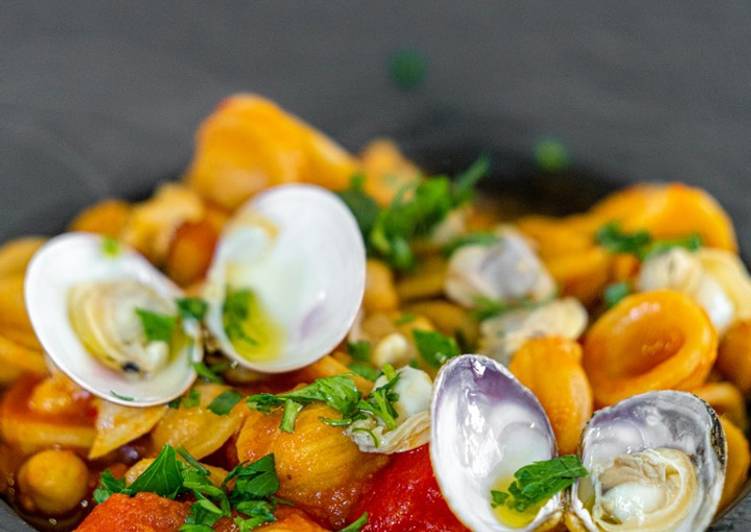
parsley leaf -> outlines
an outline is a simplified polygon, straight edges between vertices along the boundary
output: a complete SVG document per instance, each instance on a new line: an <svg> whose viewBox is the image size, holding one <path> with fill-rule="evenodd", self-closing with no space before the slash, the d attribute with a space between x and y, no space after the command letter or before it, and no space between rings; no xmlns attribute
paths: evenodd
<svg viewBox="0 0 751 532"><path fill-rule="evenodd" d="M458 206L471 200L473 196L475 186L481 179L487 175L490 168L490 158L483 154L467 169L463 172L456 176L453 189L453 194L454 204Z"/></svg>
<svg viewBox="0 0 751 532"><path fill-rule="evenodd" d="M322 402L342 414L343 418L349 418L354 415L361 396L352 379L346 375L337 375L316 379L313 383L298 389L276 395L265 393L249 396L247 400L250 406L262 412L269 412L274 408L281 407L285 408L281 429L287 432L294 430L294 423L297 415L302 407L313 402Z"/></svg>
<svg viewBox="0 0 751 532"><path fill-rule="evenodd" d="M423 359L432 367L438 368L444 364L447 360L460 354L459 348L454 338L448 337L438 332L415 329L412 331L416 346Z"/></svg>
<svg viewBox="0 0 751 532"><path fill-rule="evenodd" d="M351 178L349 188L338 193L339 198L343 200L354 216L361 231L363 236L366 241L376 221L380 209L375 200L364 191L364 184L365 176L358 174Z"/></svg>
<svg viewBox="0 0 751 532"><path fill-rule="evenodd" d="M232 342L242 342L251 345L257 345L256 340L251 337L245 330L245 324L250 316L251 301L255 296L250 289L232 289L228 287L222 309L223 326L228 338Z"/></svg>
<svg viewBox="0 0 751 532"><path fill-rule="evenodd" d="M380 420L389 429L396 427L397 412L392 404L400 398L393 390L399 377L397 372L388 364L383 370L387 383L375 389L365 399L361 396L350 375L338 375L316 379L313 383L298 389L276 395L265 393L253 395L247 398L249 406L259 411L266 413L278 408L284 408L279 430L286 432L293 432L297 415L306 406L314 402L322 402L342 415L338 419L320 418L323 422L332 426L347 426L358 420L370 417Z"/></svg>
<svg viewBox="0 0 751 532"><path fill-rule="evenodd" d="M275 459L273 454L269 454L252 463L241 463L228 473L223 483L226 486L231 480L235 479L235 485L230 499L235 501L239 500L260 499L272 496L278 491L280 485L275 468Z"/></svg>
<svg viewBox="0 0 751 532"><path fill-rule="evenodd" d="M416 318L415 314L414 314L410 312L403 312L394 322L395 325L401 325L413 322Z"/></svg>
<svg viewBox="0 0 751 532"><path fill-rule="evenodd" d="M93 497L96 503L100 504L107 500L111 495L126 491L126 484L124 479L115 478L110 470L106 470L100 475L99 484L93 493Z"/></svg>
<svg viewBox="0 0 751 532"><path fill-rule="evenodd" d="M476 245L489 246L494 244L499 241L499 236L490 232L478 232L474 233L470 233L457 237L442 248L442 251L445 256L450 256L458 249L464 246L471 245Z"/></svg>
<svg viewBox="0 0 751 532"><path fill-rule="evenodd" d="M577 479L587 476L588 472L583 466L578 457L574 455L566 455L549 460L535 462L521 468L514 473L514 480L508 488L508 492L491 490L492 505L505 504L516 511L523 512L532 505L546 500L555 494L571 486Z"/></svg>
<svg viewBox="0 0 751 532"><path fill-rule="evenodd" d="M208 409L216 415L227 415L232 409L243 397L241 394L233 390L228 390L215 397L208 406Z"/></svg>
<svg viewBox="0 0 751 532"><path fill-rule="evenodd" d="M540 169L546 172L558 172L565 169L569 164L569 156L566 147L560 142L554 139L548 138L538 142L534 149L534 156L537 164Z"/></svg>
<svg viewBox="0 0 751 532"><path fill-rule="evenodd" d="M607 308L611 308L614 306L631 293L631 288L629 284L624 282L617 283L613 283L608 285L605 289L603 298Z"/></svg>
<svg viewBox="0 0 751 532"><path fill-rule="evenodd" d="M103 236L101 240L101 249L103 254L108 257L112 258L116 257L120 254L121 250L121 246L120 242L116 239L110 236Z"/></svg>
<svg viewBox="0 0 751 532"><path fill-rule="evenodd" d="M419 86L425 79L427 72L427 62L424 56L420 53L414 50L400 50L393 55L390 61L389 69L392 79L399 88L403 90L411 90Z"/></svg>
<svg viewBox="0 0 751 532"><path fill-rule="evenodd" d="M615 222L611 222L599 228L596 234L596 239L598 243L612 253L627 253L641 256L644 248L652 242L652 237L647 231L641 230L629 233L622 231L619 224Z"/></svg>
<svg viewBox="0 0 751 532"><path fill-rule="evenodd" d="M510 495L508 493L496 490L491 490L491 507L495 508L504 504Z"/></svg>
<svg viewBox="0 0 751 532"><path fill-rule="evenodd" d="M204 300L198 297L185 297L177 300L178 309L181 315L185 319L194 319L200 321L204 318L208 308L208 303Z"/></svg>
<svg viewBox="0 0 751 532"><path fill-rule="evenodd" d="M179 492L182 486L182 474L177 459L175 449L169 445L165 445L157 457L129 487L128 490L133 493L144 492L152 492L167 498L174 498Z"/></svg>
<svg viewBox="0 0 751 532"><path fill-rule="evenodd" d="M622 230L617 222L610 222L599 229L596 234L596 242L612 253L626 253L634 255L641 260L645 260L656 255L661 254L674 248L679 247L692 251L698 250L702 244L701 236L697 234L692 234L682 238L658 240L653 238L649 232L642 230L629 233Z"/></svg>
<svg viewBox="0 0 751 532"><path fill-rule="evenodd" d="M202 362L194 362L192 365L198 376L209 382L216 383L222 383L223 379L212 370L208 367Z"/></svg>
<svg viewBox="0 0 751 532"><path fill-rule="evenodd" d="M368 520L368 513L364 512L359 518L350 524L343 528L338 531L340 532L360 532L363 527L367 524Z"/></svg>
<svg viewBox="0 0 751 532"><path fill-rule="evenodd" d="M160 341L168 343L171 341L177 321L176 317L141 308L136 308L135 311L141 322L145 337L149 342Z"/></svg>
<svg viewBox="0 0 751 532"><path fill-rule="evenodd" d="M368 341L362 340L354 342L349 342L347 345L347 353L351 356L353 360L360 362L369 362L371 355L371 345Z"/></svg>
<svg viewBox="0 0 751 532"><path fill-rule="evenodd" d="M666 252L677 247L683 248L689 251L697 251L702 245L702 237L698 234L692 234L682 238L661 240L656 240L649 246L644 251L641 258L645 260L649 258Z"/></svg>
<svg viewBox="0 0 751 532"><path fill-rule="evenodd" d="M180 405L184 408L193 408L199 406L201 396L199 391L193 388L182 398Z"/></svg>
<svg viewBox="0 0 751 532"><path fill-rule="evenodd" d="M375 381L378 377L380 375L380 371L374 367L366 363L360 362L352 362L348 367L352 372L366 379L371 381Z"/></svg>
<svg viewBox="0 0 751 532"><path fill-rule="evenodd" d="M503 302L484 297L480 297L476 299L472 314L477 321L482 321L513 311L523 309L532 309L550 302L552 298L548 298L543 300L537 301L527 298L511 302Z"/></svg>

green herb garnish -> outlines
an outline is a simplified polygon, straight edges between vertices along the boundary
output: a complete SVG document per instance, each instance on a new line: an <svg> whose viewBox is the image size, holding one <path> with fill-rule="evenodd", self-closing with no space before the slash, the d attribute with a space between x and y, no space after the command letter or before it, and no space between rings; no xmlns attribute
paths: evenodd
<svg viewBox="0 0 751 532"><path fill-rule="evenodd" d="M420 53L414 50L400 50L393 55L390 61L389 70L393 81L401 90L412 90L419 86L425 79L427 72L427 62L424 56Z"/></svg>
<svg viewBox="0 0 751 532"><path fill-rule="evenodd" d="M491 490L491 507L495 508L504 504L510 495L508 493L496 490Z"/></svg>
<svg viewBox="0 0 751 532"><path fill-rule="evenodd" d="M383 370L388 382L372 391L366 398L362 397L350 375L338 375L316 379L313 383L298 389L278 394L256 394L247 398L249 406L267 414L275 409L284 408L280 428L284 432L293 432L298 413L306 406L316 402L325 404L340 414L341 418L320 418L324 422L333 426L347 426L358 420L372 418L379 420L388 428L395 428L397 414L392 403L398 400L398 395L393 390L399 378L397 372L388 364Z"/></svg>
<svg viewBox="0 0 751 532"><path fill-rule="evenodd" d="M255 296L250 289L231 289L228 287L222 309L223 326L229 340L234 343L241 342L253 346L257 345L257 341L246 332L245 325L250 315L250 311L252 300Z"/></svg>
<svg viewBox="0 0 751 532"><path fill-rule="evenodd" d="M543 139L534 147L534 155L538 168L546 172L559 172L569 166L569 155L564 145L560 142L554 139Z"/></svg>
<svg viewBox="0 0 751 532"><path fill-rule="evenodd" d="M362 340L352 342L347 343L347 352L353 360L360 362L369 362L371 358L371 345L368 341Z"/></svg>
<svg viewBox="0 0 751 532"><path fill-rule="evenodd" d="M340 532L360 532L363 527L367 524L368 520L368 513L364 512L359 518L350 524L343 528L338 531Z"/></svg>
<svg viewBox="0 0 751 532"><path fill-rule="evenodd" d="M381 372L376 368L366 363L360 362L352 362L348 367L352 372L368 380L373 381L377 379Z"/></svg>
<svg viewBox="0 0 751 532"><path fill-rule="evenodd" d="M128 487L123 479L116 479L109 470L101 474L99 486L94 492L94 500L101 504L116 492L131 496L139 492L151 492L172 499L188 493L195 499L181 531L186 532L209 531L222 518L236 516L235 521L240 529L248 531L263 524L275 521L274 512L279 501L275 496L279 484L273 455L268 455L255 462L240 464L227 474L221 486L216 486L211 482L208 470L183 449L179 449L177 454L170 445L165 445L157 457L141 475ZM184 461L177 460L178 452ZM230 481L234 481L234 486L230 489Z"/></svg>
<svg viewBox="0 0 751 532"><path fill-rule="evenodd" d="M634 255L641 260L645 260L656 255L664 253L674 248L678 247L693 251L698 250L702 244L701 236L697 234L692 234L682 238L658 240L653 238L649 232L642 230L628 233L622 230L617 222L610 222L599 229L596 234L596 242L612 253L625 253Z"/></svg>
<svg viewBox="0 0 751 532"><path fill-rule="evenodd" d="M181 316L185 319L194 319L199 321L203 320L208 308L208 305L206 301L197 297L186 297L177 300L177 305Z"/></svg>
<svg viewBox="0 0 751 532"><path fill-rule="evenodd" d="M112 237L108 236L103 236L101 240L101 249L103 254L108 257L113 258L118 256L121 252L121 246L120 242L116 239Z"/></svg>
<svg viewBox="0 0 751 532"><path fill-rule="evenodd" d="M176 317L141 308L136 308L135 311L140 320L146 339L150 342L159 341L169 343L171 341L177 321Z"/></svg>
<svg viewBox="0 0 751 532"><path fill-rule="evenodd" d="M136 399L132 397L124 395L118 393L113 390L110 390L110 394L114 397L123 401L132 402Z"/></svg>
<svg viewBox="0 0 751 532"><path fill-rule="evenodd" d="M631 289L630 284L623 282L609 284L605 289L603 298L607 308L611 308L614 306L631 293Z"/></svg>
<svg viewBox="0 0 751 532"><path fill-rule="evenodd" d="M507 492L491 490L491 504L495 507L504 504L521 513L535 504L545 501L555 494L571 486L577 479L587 476L588 473L577 456L573 455L567 455L544 461L535 462L521 468L514 473L514 480L509 487Z"/></svg>
<svg viewBox="0 0 751 532"><path fill-rule="evenodd" d="M410 312L405 312L400 315L394 322L395 325L400 325L407 324L412 322L416 320L416 315Z"/></svg>
<svg viewBox="0 0 751 532"><path fill-rule="evenodd" d="M451 358L459 355L460 351L456 341L452 338L435 331L428 331L416 329L412 331L416 346L422 358L433 368L438 368Z"/></svg>
<svg viewBox="0 0 751 532"><path fill-rule="evenodd" d="M193 388L182 398L181 405L184 408L193 408L199 406L201 397L200 392Z"/></svg>
<svg viewBox="0 0 751 532"><path fill-rule="evenodd" d="M475 305L472 311L473 317L478 321L483 321L510 312L518 310L530 310L543 305L551 301L553 297L538 301L527 298L511 302L503 302L484 297L480 297L475 301Z"/></svg>
<svg viewBox="0 0 751 532"><path fill-rule="evenodd" d="M465 246L472 245L490 246L498 242L500 238L499 236L493 233L485 232L477 232L464 235L458 237L442 248L442 251L445 256L450 256L458 249Z"/></svg>
<svg viewBox="0 0 751 532"><path fill-rule="evenodd" d="M227 415L232 409L243 397L241 394L233 390L227 390L214 398L208 406L208 409L216 415Z"/></svg>
<svg viewBox="0 0 751 532"><path fill-rule="evenodd" d="M217 374L213 369L208 367L202 362L194 362L192 365L198 376L207 381L213 383L223 383L222 377Z"/></svg>
<svg viewBox="0 0 751 532"><path fill-rule="evenodd" d="M361 174L357 174L351 178L349 188L338 193L338 195L350 209L356 220L363 236L367 240L378 216L380 208L374 199L363 190L365 177Z"/></svg>

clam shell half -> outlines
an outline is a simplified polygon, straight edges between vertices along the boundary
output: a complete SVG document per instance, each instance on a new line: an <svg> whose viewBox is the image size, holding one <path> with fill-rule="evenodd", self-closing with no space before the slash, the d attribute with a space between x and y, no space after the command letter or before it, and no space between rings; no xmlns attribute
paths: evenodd
<svg viewBox="0 0 751 532"><path fill-rule="evenodd" d="M480 531L532 530L559 520L561 513L561 493L553 496L525 528L512 528L502 525L490 505L490 491L499 479L509 478L520 468L536 461L548 460L556 456L556 443L550 423L538 399L501 364L485 356L463 355L453 359L442 368L435 383L432 407L431 458L435 474L443 495L456 516L469 528Z"/></svg>
<svg viewBox="0 0 751 532"><path fill-rule="evenodd" d="M690 531L703 530L708 527L714 517L723 489L726 464L726 444L723 429L713 409L698 397L688 393L672 391L657 391L634 396L595 413L583 432L581 446L581 457L583 464L590 473L590 478L581 480L571 488L570 497L571 508L588 530L599 530L582 500L593 496L591 477L608 465L616 456L663 448L674 449L684 452L690 459L695 469L700 497L692 509L674 530Z"/></svg>
<svg viewBox="0 0 751 532"><path fill-rule="evenodd" d="M30 263L25 277L25 297L27 310L35 332L45 350L56 366L86 390L109 401L127 406L148 406L164 403L178 397L188 389L195 379L195 372L191 364L202 359L202 342L198 323L183 323L185 336L190 339L166 364L151 375L140 377L110 368L92 354L75 331L70 319L69 304L73 288L90 283L135 282L146 286L160 297L172 304L183 293L141 255L121 244L116 254L107 254L104 249L105 240L98 235L82 233L67 233L52 239L37 252Z"/></svg>

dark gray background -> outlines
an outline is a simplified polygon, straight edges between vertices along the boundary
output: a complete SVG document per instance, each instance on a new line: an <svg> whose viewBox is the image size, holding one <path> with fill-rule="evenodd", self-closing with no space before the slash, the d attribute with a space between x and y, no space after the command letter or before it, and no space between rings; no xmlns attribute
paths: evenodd
<svg viewBox="0 0 751 532"><path fill-rule="evenodd" d="M354 150L374 135L394 135L414 154L435 143L463 142L479 149L502 148L528 155L541 137L556 137L566 146L575 162L616 180L680 180L704 186L720 199L735 219L743 243L751 243L751 215L748 211L751 125L749 46L751 42L751 5L747 2L455 2L431 0L418 2L218 1L37 2L4 0L0 7L0 240L20 233L54 231L80 207L106 195L142 196L157 180L178 174L190 157L194 128L222 97L238 90L266 94ZM387 60L399 48L417 49L428 58L428 77L419 89L405 94L388 77ZM747 530L751 525L751 508L722 523L721 530Z"/></svg>

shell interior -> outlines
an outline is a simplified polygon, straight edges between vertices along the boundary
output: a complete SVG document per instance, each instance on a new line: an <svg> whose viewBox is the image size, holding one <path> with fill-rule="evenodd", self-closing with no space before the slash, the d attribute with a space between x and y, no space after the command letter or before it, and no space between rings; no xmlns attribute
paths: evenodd
<svg viewBox="0 0 751 532"><path fill-rule="evenodd" d="M556 454L556 443L548 418L535 396L515 379L501 364L487 357L476 355L463 355L453 359L442 368L435 383L432 409L431 458L438 483L449 505L460 520L473 530L518 530L500 523L490 504L490 493L498 479L511 478L518 469L533 462L553 458ZM542 507L532 521L522 529L533 530L558 513L561 507L561 495L557 494Z"/></svg>
<svg viewBox="0 0 751 532"><path fill-rule="evenodd" d="M271 189L255 197L240 209L220 240L208 277L204 295L208 303L207 326L225 353L242 365L258 371L273 373L288 371L307 365L331 351L344 337L354 321L362 300L365 282L365 249L357 223L349 210L336 195L318 187L307 185L286 185ZM266 328L249 326L247 333L255 344L244 352L226 326L223 310L229 290L240 289L251 292L258 303L258 312L266 315Z"/></svg>
<svg viewBox="0 0 751 532"><path fill-rule="evenodd" d="M186 327L186 332L190 338L185 347L163 367L148 377L140 378L110 368L94 357L76 333L70 321L69 301L71 290L86 283L116 281L134 281L142 283L168 301L173 301L181 296L181 291L142 256L122 245L116 255L107 255L103 249L103 239L97 235L81 233L69 233L53 238L38 251L28 267L25 282L25 296L28 313L35 331L46 352L56 366L86 390L109 401L129 406L147 406L166 402L180 395L189 388L196 376L191 363L202 358L202 344L198 327Z"/></svg>
<svg viewBox="0 0 751 532"><path fill-rule="evenodd" d="M581 460L591 475L607 466L619 455L639 453L646 450L663 448L676 449L688 455L696 471L700 495L698 502L676 530L704 530L714 517L723 487L726 462L726 447L723 430L715 413L704 401L689 393L671 391L648 392L629 398L611 407L596 412L583 432L581 447ZM571 496L572 509L589 529L598 530L583 500L587 500L594 496L591 479L583 479L572 487Z"/></svg>

